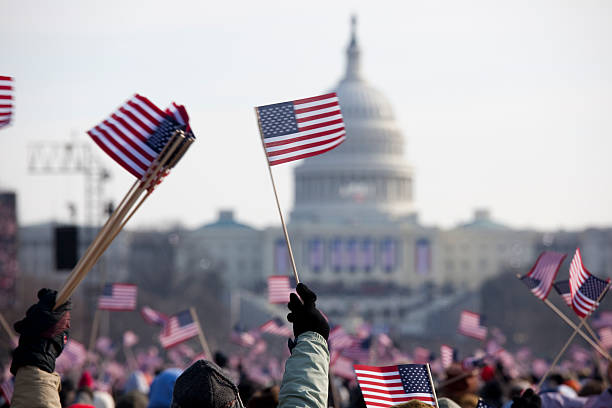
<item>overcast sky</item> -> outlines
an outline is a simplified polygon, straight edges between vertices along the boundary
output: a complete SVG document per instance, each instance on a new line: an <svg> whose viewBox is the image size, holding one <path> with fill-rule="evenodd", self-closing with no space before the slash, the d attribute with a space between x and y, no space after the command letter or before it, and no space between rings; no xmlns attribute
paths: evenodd
<svg viewBox="0 0 612 408"><path fill-rule="evenodd" d="M131 222L132 227L161 227L178 221L191 228L213 220L219 208L234 208L240 220L258 226L279 224L253 112L253 106L315 95L334 86L343 73L351 12L357 14L364 76L390 99L407 143L406 158L415 168L415 205L424 224L448 227L469 219L474 208L488 207L496 219L511 226L549 229L612 225L612 4L608 1L490 1L311 1L307 2L129 1L0 1L0 75L15 76L16 106L13 126L0 130L0 188L18 191L20 223L68 219L67 202L75 202L83 218L84 177L28 175L26 153L28 144L44 141L73 141L92 145L85 132L137 91L163 107L174 100L187 106L198 141ZM113 175L105 187L106 196L118 203L134 178L99 151L99 158ZM284 209L289 213L293 198L292 163L274 168Z"/></svg>

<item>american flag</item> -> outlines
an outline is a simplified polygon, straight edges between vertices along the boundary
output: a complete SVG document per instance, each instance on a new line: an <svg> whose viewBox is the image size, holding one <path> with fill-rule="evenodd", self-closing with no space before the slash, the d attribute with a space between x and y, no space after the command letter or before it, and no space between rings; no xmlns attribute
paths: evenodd
<svg viewBox="0 0 612 408"><path fill-rule="evenodd" d="M492 408L489 404L485 403L482 399L479 399L477 404L476 408Z"/></svg>
<svg viewBox="0 0 612 408"><path fill-rule="evenodd" d="M259 332L266 333L278 336L285 337L293 337L293 331L291 327L283 322L281 319L277 318L269 321L260 326Z"/></svg>
<svg viewBox="0 0 612 408"><path fill-rule="evenodd" d="M570 265L570 288L572 299L572 306L577 315L582 318L587 316L595 310L600 305L597 301L608 287L610 280L605 281L592 275L583 265L579 248L578 247Z"/></svg>
<svg viewBox="0 0 612 408"><path fill-rule="evenodd" d="M136 310L137 286L132 284L116 283L107 283L104 287L101 295L98 300L98 309L104 310L125 311Z"/></svg>
<svg viewBox="0 0 612 408"><path fill-rule="evenodd" d="M336 93L332 93L293 101L256 107L260 130L264 143L266 153L270 165L275 165L317 155L330 150L341 144L346 138L346 132Z"/></svg>
<svg viewBox="0 0 612 408"><path fill-rule="evenodd" d="M153 324L158 325L163 327L167 323L168 319L166 315L151 308L147 306L143 306L140 311L141 315L145 321L149 324Z"/></svg>
<svg viewBox="0 0 612 408"><path fill-rule="evenodd" d="M572 301L569 280L564 280L556 282L555 282L553 286L558 294L559 294L566 304L570 307L572 306Z"/></svg>
<svg viewBox="0 0 612 408"><path fill-rule="evenodd" d="M442 367L445 368L449 367L454 361L455 351L453 348L445 344L444 344L440 346L440 356Z"/></svg>
<svg viewBox="0 0 612 408"><path fill-rule="evenodd" d="M333 375L346 379L351 380L355 379L355 373L353 367L353 361L345 356L340 355L340 353L332 350L330 357L330 369Z"/></svg>
<svg viewBox="0 0 612 408"><path fill-rule="evenodd" d="M358 382L362 392L367 408L389 407L412 400L418 400L429 405L436 406L433 387L430 380L427 365L415 364L405 364L403 365L397 365L380 367L361 365L355 365L354 367Z"/></svg>
<svg viewBox="0 0 612 408"><path fill-rule="evenodd" d="M556 278L558 271L566 256L566 254L559 253L551 251L544 251L538 258L535 264L527 275L520 278L532 292L537 297L542 300L546 299L552 287L554 279Z"/></svg>
<svg viewBox="0 0 612 408"><path fill-rule="evenodd" d="M8 76L0 76L0 128L4 127L9 125L11 121L13 106L13 78Z"/></svg>
<svg viewBox="0 0 612 408"><path fill-rule="evenodd" d="M600 329L598 332L600 338L600 342L601 344L604 348L608 349L612 348L612 328L608 327L607 327Z"/></svg>
<svg viewBox="0 0 612 408"><path fill-rule="evenodd" d="M290 284L290 277L283 275L273 275L268 277L268 297L269 303L276 304L285 304L289 302L290 298L290 294L292 291Z"/></svg>
<svg viewBox="0 0 612 408"><path fill-rule="evenodd" d="M145 97L136 94L109 117L87 132L94 141L101 148L113 159L137 178L143 178L151 164L162 150L174 132L179 129L188 129L189 118L184 107L174 103L164 112Z"/></svg>
<svg viewBox="0 0 612 408"><path fill-rule="evenodd" d="M458 332L466 336L475 338L479 340L484 340L487 335L487 328L481 325L481 317L479 314L465 310L461 311L460 319L458 328Z"/></svg>
<svg viewBox="0 0 612 408"><path fill-rule="evenodd" d="M230 337L230 341L239 345L243 347L252 347L257 340L258 336L250 331L240 331L235 329L231 332Z"/></svg>
<svg viewBox="0 0 612 408"><path fill-rule="evenodd" d="M0 393L3 398L10 404L10 402L12 399L13 394L14 390L14 385L13 380L12 378L8 378L6 379L0 383Z"/></svg>
<svg viewBox="0 0 612 408"><path fill-rule="evenodd" d="M343 327L339 325L330 330L328 341L330 349L341 350L351 346L355 341L355 339L345 331Z"/></svg>
<svg viewBox="0 0 612 408"><path fill-rule="evenodd" d="M167 323L159 336L160 344L166 349L170 348L191 338L198 336L199 332L199 327L197 322L195 322L189 310L184 310L170 317Z"/></svg>

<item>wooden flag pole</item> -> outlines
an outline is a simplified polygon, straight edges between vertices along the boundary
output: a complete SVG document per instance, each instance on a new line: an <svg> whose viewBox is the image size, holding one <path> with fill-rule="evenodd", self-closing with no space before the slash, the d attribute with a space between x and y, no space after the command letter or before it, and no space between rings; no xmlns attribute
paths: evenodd
<svg viewBox="0 0 612 408"><path fill-rule="evenodd" d="M435 407L437 408L439 407L436 393L432 375L429 363L426 363L426 365L429 381L431 387L435 402Z"/></svg>
<svg viewBox="0 0 612 408"><path fill-rule="evenodd" d="M100 309L96 309L94 316L90 333L88 349L89 352L92 352L94 347L95 341L96 340L99 323L100 313Z"/></svg>
<svg viewBox="0 0 612 408"><path fill-rule="evenodd" d="M591 345L594 349L608 360L612 362L612 358L598 343L594 341L581 330L580 329L581 326L578 326L562 312L553 304L548 299L544 299L544 303L550 308L566 322L576 333L581 335L581 337Z"/></svg>
<svg viewBox="0 0 612 408"><path fill-rule="evenodd" d="M202 330L198 316L196 311L194 307L190 307L190 312L195 323L196 323L198 331L198 336L203 350L210 361L212 361L214 357L211 353L208 343L206 339Z"/></svg>
<svg viewBox="0 0 612 408"><path fill-rule="evenodd" d="M597 342L602 349L605 349L601 343L599 337L595 332L588 322L585 322L585 327L593 339L593 340Z"/></svg>
<svg viewBox="0 0 612 408"><path fill-rule="evenodd" d="M556 365L563 354L574 338L579 332L581 327L585 324L590 314L589 314L581 318L578 326L574 330L572 334L568 339L563 347L557 355L553 361L553 362L539 382L536 389L540 389L547 377ZM605 288L599 296L596 301L597 305L606 293L610 285L609 281ZM606 353L602 355L609 357Z"/></svg>
<svg viewBox="0 0 612 408"><path fill-rule="evenodd" d="M265 156L270 178L272 185L277 207L279 214L284 234L285 240L287 244L288 251L294 276L296 280L296 283L301 283L300 282L296 266L290 241L286 226L281 208L273 175L267 154L266 154L264 138L260 120L259 113L256 107L254 108L257 120L263 152Z"/></svg>
<svg viewBox="0 0 612 408"><path fill-rule="evenodd" d="M9 338L11 343L13 343L17 337L17 336L12 329L1 312L0 313L0 324L3 328L7 334Z"/></svg>

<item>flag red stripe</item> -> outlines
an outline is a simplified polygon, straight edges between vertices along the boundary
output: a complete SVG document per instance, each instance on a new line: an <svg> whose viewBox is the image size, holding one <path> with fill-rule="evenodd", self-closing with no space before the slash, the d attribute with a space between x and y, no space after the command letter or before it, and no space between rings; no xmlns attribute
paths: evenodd
<svg viewBox="0 0 612 408"><path fill-rule="evenodd" d="M310 148L328 144L338 140L346 136L344 133L334 138L316 142L302 145L291 148L270 152L268 152L268 156L271 157L284 154L302 150Z"/></svg>
<svg viewBox="0 0 612 408"><path fill-rule="evenodd" d="M150 108L156 112L161 116L165 116L165 113L159 108L155 105L147 98L138 94L134 96L139 100L144 103Z"/></svg>
<svg viewBox="0 0 612 408"><path fill-rule="evenodd" d="M271 166L288 162L301 159L304 158L310 157L324 153L335 148L341 144L340 142L340 144L332 146L326 149L318 150L320 151L305 153L307 154L293 156L288 158L271 162L270 163Z"/></svg>
<svg viewBox="0 0 612 408"><path fill-rule="evenodd" d="M104 135L108 141L112 144L126 156L135 163L139 165L141 168L145 169L149 166L147 164L142 162L143 161L135 157L129 149L127 149L114 138L104 129L99 126L95 129ZM103 123L107 126L114 130L112 125L105 120ZM127 144L128 141L122 138Z"/></svg>
<svg viewBox="0 0 612 408"><path fill-rule="evenodd" d="M12 77L8 76L0 76L0 80L11 81L12 79Z"/></svg>
<svg viewBox="0 0 612 408"><path fill-rule="evenodd" d="M14 88L10 85L0 85L0 90L11 90Z"/></svg>
<svg viewBox="0 0 612 408"><path fill-rule="evenodd" d="M314 102L320 100L328 99L337 96L336 93L330 93L328 94L323 95L307 98L301 99L293 101L293 105L297 105L305 103Z"/></svg>
<svg viewBox="0 0 612 408"><path fill-rule="evenodd" d="M123 139L139 153L146 158L149 162L153 161L155 157L150 154L146 151L139 145L128 135L123 133L120 129L113 125L108 122L109 125L113 126L117 134L121 135ZM115 113L110 116L117 121L122 125L135 136L138 137L138 133L134 130L130 128L129 124L122 118L116 115ZM108 123L105 120L104 123Z"/></svg>
<svg viewBox="0 0 612 408"><path fill-rule="evenodd" d="M13 95L0 95L0 99L8 100L13 99L12 96Z"/></svg>
<svg viewBox="0 0 612 408"><path fill-rule="evenodd" d="M306 122L313 120L319 119L336 115L341 114L340 109L333 111L319 114L306 117L302 118L298 118L295 120L299 123Z"/></svg>
<svg viewBox="0 0 612 408"><path fill-rule="evenodd" d="M343 120L344 119L340 118L335 120L321 123L302 127L298 125L298 127L300 131L304 131L323 127L329 126L331 125L343 123Z"/></svg>
<svg viewBox="0 0 612 408"><path fill-rule="evenodd" d="M294 112L296 114L300 114L328 108L336 106L339 106L338 102L330 102L332 103L328 103L315 106L306 108L295 109Z"/></svg>
<svg viewBox="0 0 612 408"><path fill-rule="evenodd" d="M129 112L128 116L146 132L149 134L153 133L153 130L132 112L131 113L128 109L122 108L121 111L125 113ZM147 112L138 105L131 101L129 101L128 104L133 109L150 120L148 116L144 114ZM157 123L154 120L153 123Z"/></svg>
<svg viewBox="0 0 612 408"><path fill-rule="evenodd" d="M91 133L91 131L87 132L98 146L125 169L133 175L138 178L142 176L145 172L139 172L131 166L126 163L118 156L111 150L96 136Z"/></svg>

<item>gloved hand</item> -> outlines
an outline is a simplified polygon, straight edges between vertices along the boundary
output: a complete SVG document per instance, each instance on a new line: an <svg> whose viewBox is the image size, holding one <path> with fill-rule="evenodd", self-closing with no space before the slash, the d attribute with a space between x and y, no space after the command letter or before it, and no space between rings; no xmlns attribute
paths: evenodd
<svg viewBox="0 0 612 408"><path fill-rule="evenodd" d="M20 367L29 365L37 367L44 371L51 373L55 370L55 360L61 353L68 339L70 326L70 319L71 301L69 300L55 310L53 309L58 291L44 288L37 293L39 301L28 309L25 318L15 323L14 328L20 335L19 344L14 352L10 371L15 375Z"/></svg>
<svg viewBox="0 0 612 408"><path fill-rule="evenodd" d="M317 298L315 293L310 290L305 284L299 283L296 288L299 297L292 292L288 306L291 312L287 316L288 321L293 323L293 332L296 339L303 332L312 331L317 332L327 340L329 336L330 329L327 320L315 306L315 302Z"/></svg>
<svg viewBox="0 0 612 408"><path fill-rule="evenodd" d="M531 389L526 389L520 397L513 398L513 404L510 406L513 408L541 408L541 398Z"/></svg>

